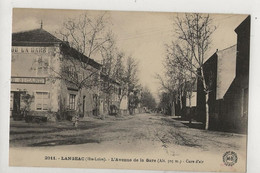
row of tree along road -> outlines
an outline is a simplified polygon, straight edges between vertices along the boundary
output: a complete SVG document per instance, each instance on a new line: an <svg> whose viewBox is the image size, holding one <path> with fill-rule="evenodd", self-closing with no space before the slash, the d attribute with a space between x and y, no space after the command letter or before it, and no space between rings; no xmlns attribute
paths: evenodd
<svg viewBox="0 0 260 173"><path fill-rule="evenodd" d="M173 25L175 36L171 43L165 45L166 51L165 63L164 64L166 70L164 76L157 75L158 80L159 79L164 92L161 96L161 102L162 106L166 101L169 108L169 114L174 115L175 113L175 106L174 106L177 102L180 103L180 107L182 107L184 93L186 93L189 101L187 105L191 107L191 99L193 87L198 79L202 81L206 99L206 116L205 129L207 130L209 126L209 110L208 101L209 95L210 81L208 82L204 75L203 66L204 62L207 60L205 56L206 52L209 50L211 42L211 36L216 29L216 28L212 23L212 18L207 14L199 14L195 13L193 14L184 14L179 16L174 20ZM190 123L191 121L191 115L190 117Z"/></svg>

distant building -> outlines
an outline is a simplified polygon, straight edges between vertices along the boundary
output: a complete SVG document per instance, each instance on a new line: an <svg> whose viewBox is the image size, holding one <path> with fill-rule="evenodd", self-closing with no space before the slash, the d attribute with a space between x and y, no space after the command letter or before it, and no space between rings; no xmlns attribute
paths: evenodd
<svg viewBox="0 0 260 173"><path fill-rule="evenodd" d="M98 87L90 89L82 89L81 94L79 94L78 88L73 82L62 79L60 75L63 69L68 69L70 77L73 77L78 80L89 74L91 70L96 71L96 75L92 76L98 81L101 65L72 48L66 42L62 41L46 31L42 28L23 32L13 33L12 38L12 57L11 80L11 116L18 117L22 115L22 111L27 107L31 115L39 115L48 116L49 119L53 119L58 114L64 114L64 111L75 110L79 109L82 117L91 115L97 111L97 106L99 91ZM73 59L78 63L84 63L88 65L89 69L84 69L79 66L73 67L70 63L65 61L69 57ZM75 68L80 70L76 73ZM81 103L77 103L79 99Z"/></svg>
<svg viewBox="0 0 260 173"><path fill-rule="evenodd" d="M111 78L107 75L105 73L101 73L100 77L101 81L100 100L100 114L110 114L110 115L122 113L125 114L125 111L127 111L127 101L126 103L127 97L125 96L120 100L121 96L122 98L121 88L121 84L117 81L116 80Z"/></svg>
<svg viewBox="0 0 260 173"><path fill-rule="evenodd" d="M179 87L177 97L175 95L174 108L175 112L174 110L176 116L181 116L182 119L188 120L191 118L196 119L196 112L197 98L196 100L197 94L197 85L196 78L193 77L193 79L188 81L183 82Z"/></svg>
<svg viewBox="0 0 260 173"><path fill-rule="evenodd" d="M194 79L186 83L188 89L185 94L185 119L196 119L197 117L196 118L197 112L196 114L197 110L196 111L197 107L197 79Z"/></svg>

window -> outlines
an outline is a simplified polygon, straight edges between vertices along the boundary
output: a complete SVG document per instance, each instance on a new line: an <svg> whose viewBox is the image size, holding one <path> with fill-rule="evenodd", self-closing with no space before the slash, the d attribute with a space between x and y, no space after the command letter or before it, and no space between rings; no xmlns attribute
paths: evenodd
<svg viewBox="0 0 260 173"><path fill-rule="evenodd" d="M49 106L50 99L49 98L49 93L47 92L36 92L35 105L36 103L36 110L40 111L44 111L48 110Z"/></svg>
<svg viewBox="0 0 260 173"><path fill-rule="evenodd" d="M68 69L68 76L73 79L76 80L78 79L78 76L76 70L74 66L69 66Z"/></svg>
<svg viewBox="0 0 260 173"><path fill-rule="evenodd" d="M69 97L69 109L74 110L75 110L75 101L76 95L74 94L70 94Z"/></svg>
<svg viewBox="0 0 260 173"><path fill-rule="evenodd" d="M44 75L48 73L48 64L49 66L48 58L46 57L39 56L38 59L37 74L40 75Z"/></svg>

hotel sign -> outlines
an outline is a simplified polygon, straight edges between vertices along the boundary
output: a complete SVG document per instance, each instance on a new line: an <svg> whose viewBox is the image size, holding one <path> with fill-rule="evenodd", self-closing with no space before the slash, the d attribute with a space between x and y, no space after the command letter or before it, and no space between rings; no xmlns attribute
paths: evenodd
<svg viewBox="0 0 260 173"><path fill-rule="evenodd" d="M45 82L45 78L37 77L11 77L11 83L15 83L28 84L45 84L46 80Z"/></svg>
<svg viewBox="0 0 260 173"><path fill-rule="evenodd" d="M11 53L48 53L49 51L47 47L12 47L11 51L13 52Z"/></svg>

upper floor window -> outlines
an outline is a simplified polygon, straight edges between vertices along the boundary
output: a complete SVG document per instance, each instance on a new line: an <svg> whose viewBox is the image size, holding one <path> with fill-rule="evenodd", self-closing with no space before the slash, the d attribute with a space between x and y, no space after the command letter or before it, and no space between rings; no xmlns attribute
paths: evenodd
<svg viewBox="0 0 260 173"><path fill-rule="evenodd" d="M78 76L76 70L74 66L69 66L68 69L67 74L68 72L68 77L72 78L73 80L77 80L78 78Z"/></svg>

